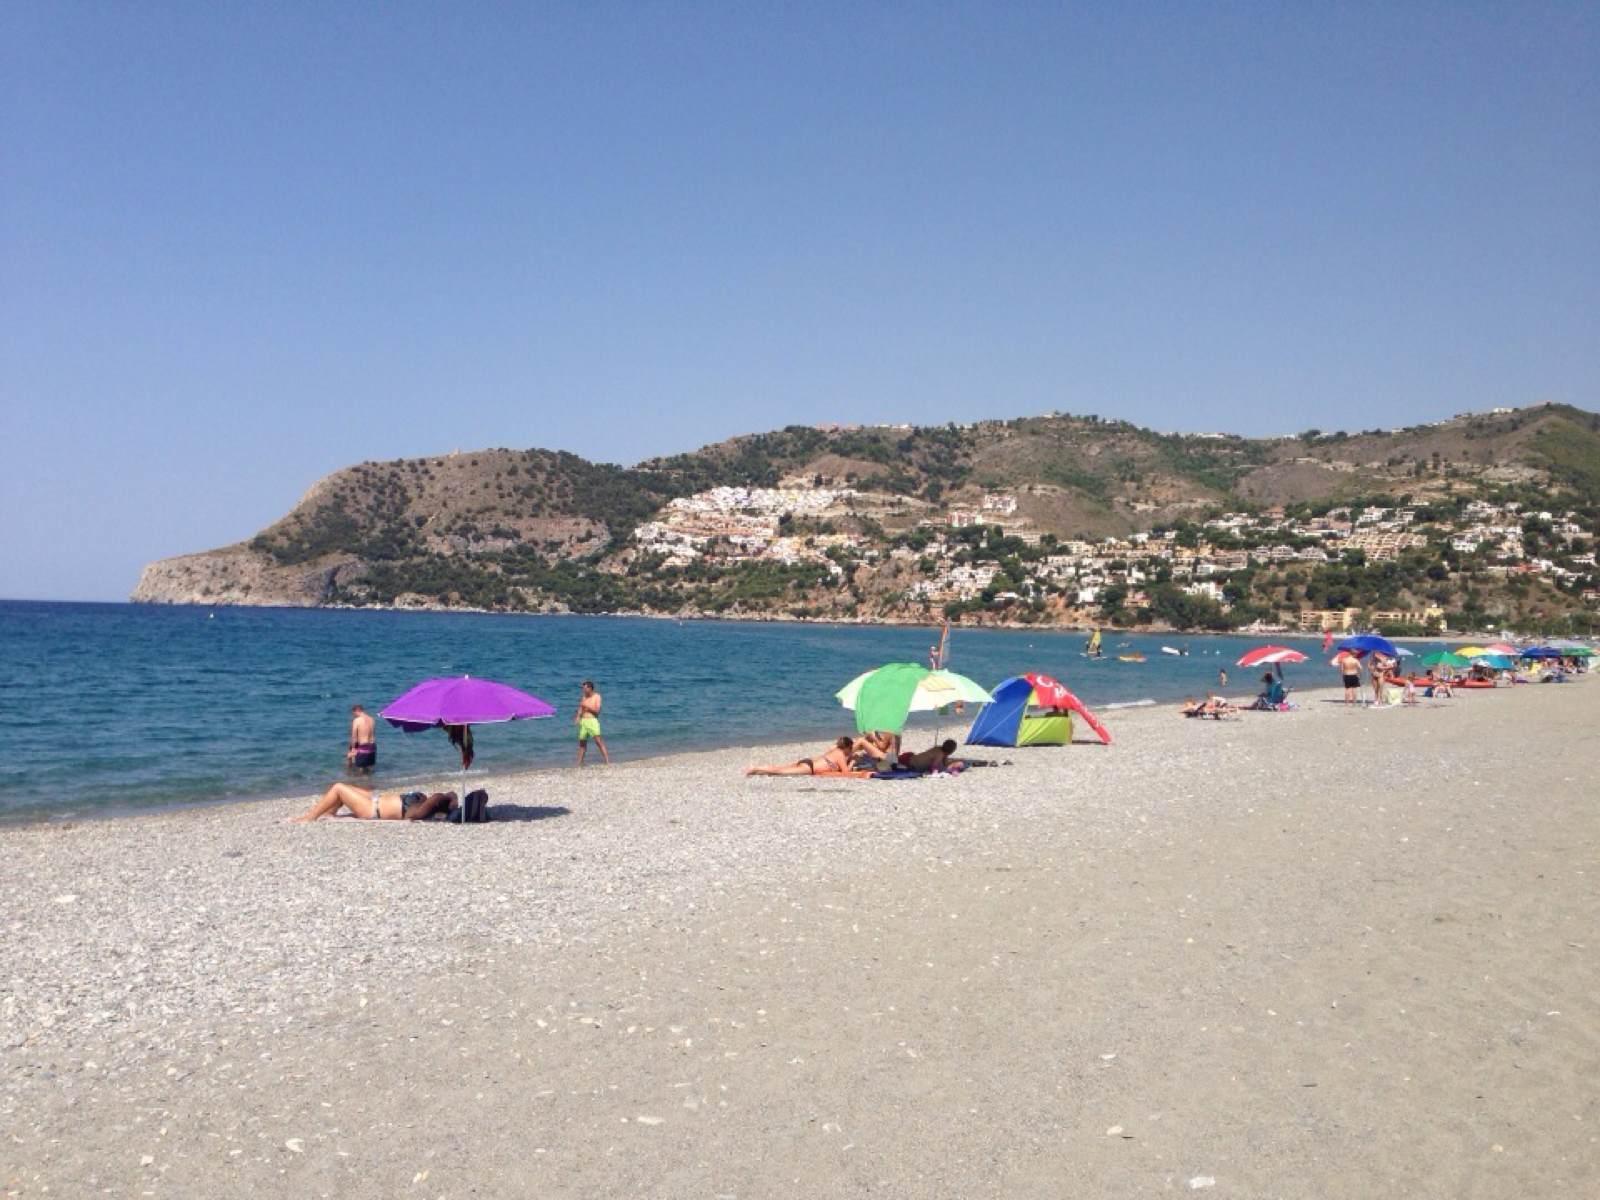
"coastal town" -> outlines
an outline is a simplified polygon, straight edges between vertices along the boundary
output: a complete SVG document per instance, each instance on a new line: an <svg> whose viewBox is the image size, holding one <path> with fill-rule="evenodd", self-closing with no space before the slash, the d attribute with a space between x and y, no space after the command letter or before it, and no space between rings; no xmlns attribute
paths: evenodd
<svg viewBox="0 0 1600 1200"><path fill-rule="evenodd" d="M1515 588L1541 584L1593 610L1600 609L1600 579L1596 577L1595 534L1574 511L1476 499L1393 505L1268 506L1256 511L1215 511L1144 532L1093 539L1060 538L1021 514L1017 494L990 491L934 516L916 516L906 499L839 488L794 486L777 488L720 487L674 500L633 534L637 549L663 572L766 563L790 568L811 565L843 585L863 571L887 583L877 598L886 609L932 607L948 616L1049 614L1052 620L1187 624L1259 630L1347 630L1358 626L1435 633L1462 613L1457 596L1467 583ZM1388 565L1390 606L1365 606L1336 586L1318 586L1318 579L1351 567L1380 569ZM1162 611L1162 596L1189 600L1170 614ZM897 517L902 528L884 536ZM1248 620L1228 619L1242 609Z"/></svg>
<svg viewBox="0 0 1600 1200"><path fill-rule="evenodd" d="M1569 635L1600 631L1600 576L1594 557L1600 517L1600 415L1549 402L1518 409L1498 408L1400 428L1258 437L1146 430L1123 420L1058 412L933 426L836 424L792 425L621 468L546 449L457 451L433 457L355 464L318 481L289 513L244 543L149 564L132 597L150 603L311 605L871 623L946 620L981 625L1271 632L1374 629L1396 636L1511 627Z"/></svg>

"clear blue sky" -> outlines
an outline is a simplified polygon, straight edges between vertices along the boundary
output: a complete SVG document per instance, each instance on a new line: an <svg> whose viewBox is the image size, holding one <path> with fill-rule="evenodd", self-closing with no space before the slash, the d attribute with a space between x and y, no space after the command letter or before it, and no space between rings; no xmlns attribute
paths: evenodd
<svg viewBox="0 0 1600 1200"><path fill-rule="evenodd" d="M1557 399L1600 409L1600 5L1568 4L857 5L87 4L9 0L0 24L0 597L123 598L147 559L239 541L287 510L315 478L351 462L485 446L549 446L620 463L790 422L942 420L1063 410L1114 415L1159 428L1253 432L1401 424L1467 409Z"/></svg>

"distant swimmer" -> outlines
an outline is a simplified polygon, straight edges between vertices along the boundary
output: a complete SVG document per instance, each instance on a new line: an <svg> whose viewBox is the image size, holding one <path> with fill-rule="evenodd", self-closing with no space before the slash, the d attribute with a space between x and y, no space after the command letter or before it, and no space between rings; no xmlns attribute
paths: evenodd
<svg viewBox="0 0 1600 1200"><path fill-rule="evenodd" d="M363 774L371 774L376 761L375 726L374 720L359 703L351 706L352 717L346 761L350 770Z"/></svg>
<svg viewBox="0 0 1600 1200"><path fill-rule="evenodd" d="M609 754L601 732L600 716L602 704L602 697L591 680L584 680L581 686L581 698L574 719L578 735L577 762L580 766L584 764L588 743L592 739L602 756L604 763L609 764Z"/></svg>

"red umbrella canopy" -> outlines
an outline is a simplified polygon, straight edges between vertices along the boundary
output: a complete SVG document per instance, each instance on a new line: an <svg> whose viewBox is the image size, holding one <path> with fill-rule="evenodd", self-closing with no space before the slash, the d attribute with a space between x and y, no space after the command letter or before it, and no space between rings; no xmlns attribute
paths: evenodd
<svg viewBox="0 0 1600 1200"><path fill-rule="evenodd" d="M1072 691L1049 675L1038 673L1026 673L1022 677L1033 689L1035 702L1041 707L1070 711L1082 717L1099 738L1103 744L1111 745L1112 735Z"/></svg>
<svg viewBox="0 0 1600 1200"><path fill-rule="evenodd" d="M1077 703L1077 698L1069 689L1049 675L1040 673L1027 673L1023 677L1033 688L1037 704L1041 707L1050 708L1067 708Z"/></svg>
<svg viewBox="0 0 1600 1200"><path fill-rule="evenodd" d="M1250 667L1265 664L1303 663L1308 657L1303 653L1288 647L1268 645L1249 650L1237 662L1237 666Z"/></svg>

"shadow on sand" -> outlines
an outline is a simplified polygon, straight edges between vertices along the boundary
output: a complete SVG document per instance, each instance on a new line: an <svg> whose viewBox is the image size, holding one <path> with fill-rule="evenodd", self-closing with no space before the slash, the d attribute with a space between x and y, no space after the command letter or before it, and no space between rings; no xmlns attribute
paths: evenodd
<svg viewBox="0 0 1600 1200"><path fill-rule="evenodd" d="M570 814L570 809L564 806L539 806L492 803L487 807L488 823L501 822L530 822L562 817Z"/></svg>

